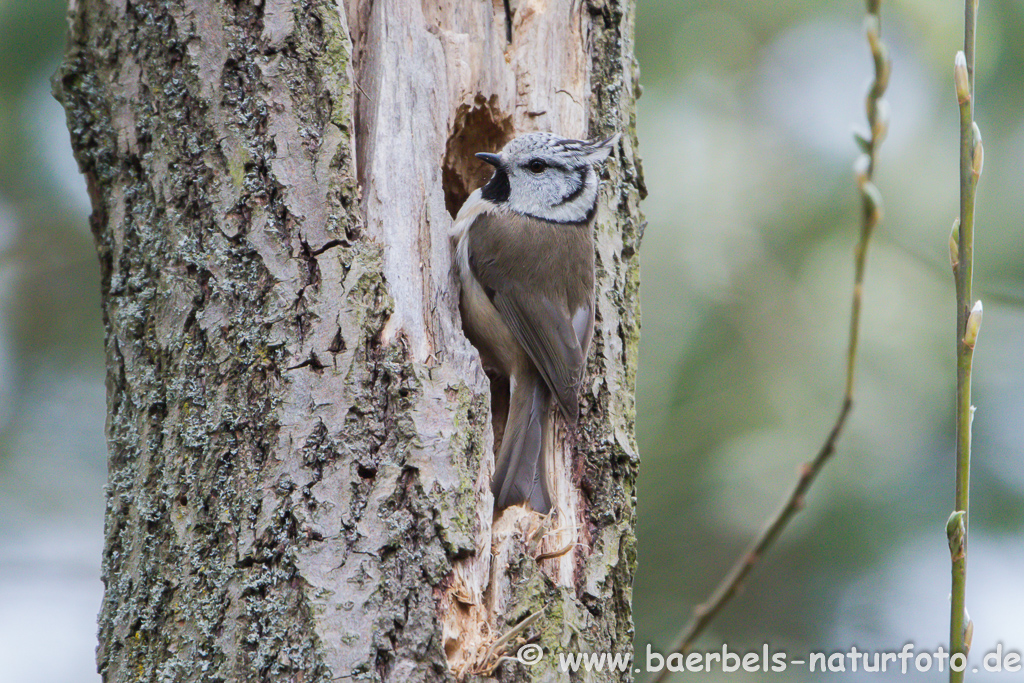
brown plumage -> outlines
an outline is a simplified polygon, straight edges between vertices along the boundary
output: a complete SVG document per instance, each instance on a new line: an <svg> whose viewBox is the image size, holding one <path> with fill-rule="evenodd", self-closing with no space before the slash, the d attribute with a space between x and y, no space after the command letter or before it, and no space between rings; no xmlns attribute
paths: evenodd
<svg viewBox="0 0 1024 683"><path fill-rule="evenodd" d="M456 262L462 287L461 304L464 331L479 352L486 368L510 379L508 418L496 457L492 488L498 510L527 501L532 509L545 514L551 507L547 467L548 458L544 450L552 399L570 426L576 423L579 410L579 393L594 327L595 288L593 226L597 180L592 164L604 160L615 138L595 143L568 141L545 134L532 134L513 141L501 155L481 155L498 169L488 186L473 193L459 212L453 229L457 242ZM550 168L561 174L521 202L528 208L517 211L515 182L526 184ZM554 221L536 217L536 212L546 211L548 201ZM549 165L538 171L538 159L550 159ZM521 180L517 179L532 164L532 174ZM537 197L546 193L551 196L538 202Z"/></svg>

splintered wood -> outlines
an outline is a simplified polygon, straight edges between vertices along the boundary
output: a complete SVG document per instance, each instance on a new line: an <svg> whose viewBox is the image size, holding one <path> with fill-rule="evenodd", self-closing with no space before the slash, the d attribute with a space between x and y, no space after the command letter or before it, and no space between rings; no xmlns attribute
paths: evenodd
<svg viewBox="0 0 1024 683"><path fill-rule="evenodd" d="M349 19L355 38L359 172L368 230L390 247L385 253L385 268L396 306L382 341L404 336L417 360L425 362L434 354L444 352L457 380L486 384L474 352L455 328L459 319L433 315L422 306L433 279L448 280L449 267L448 241L437 238L469 193L487 179L487 167L472 156L477 151L496 151L514 136L539 129L570 137L586 137L589 95L588 17L582 3L533 0L512 3L511 44L506 39L507 18L502 2L450 1L415 3L386 0L372 4L349 2ZM506 629L510 579L509 564L529 555L556 584L572 591L577 555L588 552L580 533L578 489L572 482L572 452L560 430L548 430L555 440L552 482L553 512L546 519L515 506L493 520L493 499L488 487L494 458L489 456L473 487L478 495L476 552L454 563L451 581L440 602L445 648L453 672L482 672L496 655L493 646ZM412 79L406 77L408 63L421 65Z"/></svg>

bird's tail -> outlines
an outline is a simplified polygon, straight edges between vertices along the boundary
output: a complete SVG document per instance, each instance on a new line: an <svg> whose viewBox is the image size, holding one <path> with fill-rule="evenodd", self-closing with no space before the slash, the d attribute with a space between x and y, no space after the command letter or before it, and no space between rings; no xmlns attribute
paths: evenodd
<svg viewBox="0 0 1024 683"><path fill-rule="evenodd" d="M528 501L533 510L543 514L549 512L551 505L546 478L544 449L551 396L543 380L535 373L524 373L520 383L514 380L509 404L508 417L496 461L495 472L492 481L492 489L498 510Z"/></svg>

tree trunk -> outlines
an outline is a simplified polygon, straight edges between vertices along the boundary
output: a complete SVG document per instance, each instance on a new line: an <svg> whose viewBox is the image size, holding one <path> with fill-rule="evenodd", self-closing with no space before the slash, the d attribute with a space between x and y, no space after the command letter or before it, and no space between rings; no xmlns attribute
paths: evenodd
<svg viewBox="0 0 1024 683"><path fill-rule="evenodd" d="M632 0L519 0L508 22L500 0L392 0L223 2L219 0L71 0L69 50L53 84L66 112L76 156L90 188L106 325L109 467L98 666L106 681L295 680L449 681L490 674L504 681L563 680L556 653L631 651L631 581L635 566L633 393L637 353L641 174L636 156ZM472 152L495 150L514 135L541 128L574 137L625 131L606 175L597 227L598 318L579 428L559 435L557 515L548 520L515 508L495 519L488 483L493 462L490 388L475 351L462 335L448 237L453 213L482 176ZM533 667L507 660L527 638L544 647L545 658ZM504 645L497 639L542 607L543 613ZM571 678L629 681L632 669Z"/></svg>

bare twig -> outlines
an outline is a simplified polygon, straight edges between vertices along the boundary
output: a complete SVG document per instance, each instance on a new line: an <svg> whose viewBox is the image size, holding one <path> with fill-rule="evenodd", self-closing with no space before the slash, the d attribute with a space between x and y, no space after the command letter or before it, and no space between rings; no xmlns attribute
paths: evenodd
<svg viewBox="0 0 1024 683"><path fill-rule="evenodd" d="M874 63L874 77L866 97L866 111L870 130L868 134L855 136L861 151L854 168L862 203L860 236L855 251L855 270L848 344L844 395L839 412L827 437L812 461L803 465L796 485L761 533L732 567L707 600L696 607L690 620L673 646L673 653L685 653L735 594L763 554L775 541L795 514L803 507L805 495L834 451L853 405L854 381L867 250L874 229L880 221L882 212L881 195L872 181L877 149L886 135L888 126L888 104L882 97L888 84L891 62L887 50L880 37L880 0L867 0L866 34ZM658 683L666 680L670 673L666 667L652 681Z"/></svg>
<svg viewBox="0 0 1024 683"><path fill-rule="evenodd" d="M537 621L542 615L547 608L546 604L537 611L529 615L514 626L507 632L496 640L488 649L483 659L484 663L478 673L485 673L489 674L505 659L511 659L500 654L505 645L520 633Z"/></svg>
<svg viewBox="0 0 1024 683"><path fill-rule="evenodd" d="M977 0L965 0L964 49L957 53L954 64L954 80L960 113L960 213L950 238L950 253L956 289L956 344L957 366L955 508L947 524L947 536L950 544L952 576L950 631L950 682L963 682L973 627L966 610L966 573L971 445L971 426L974 410L971 401L971 390L973 355L982 317L982 301L974 302L972 294L975 192L983 162L983 146L980 131L973 117L974 99L975 36ZM961 658L960 666L953 660Z"/></svg>

